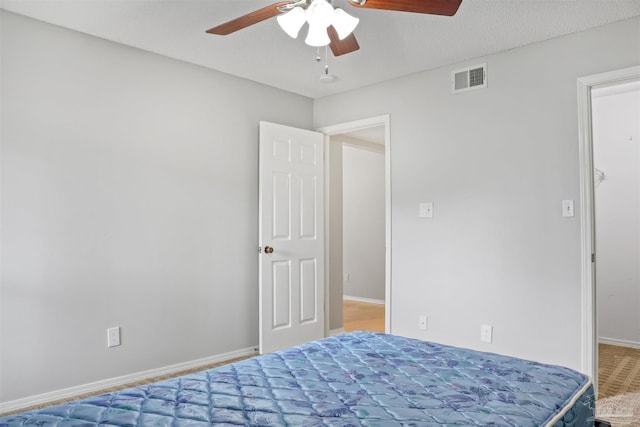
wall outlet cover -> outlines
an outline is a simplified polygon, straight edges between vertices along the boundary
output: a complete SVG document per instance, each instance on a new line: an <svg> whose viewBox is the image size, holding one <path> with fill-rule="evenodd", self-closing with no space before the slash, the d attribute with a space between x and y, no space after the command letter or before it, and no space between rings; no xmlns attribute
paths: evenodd
<svg viewBox="0 0 640 427"><path fill-rule="evenodd" d="M485 324L481 325L481 341L489 343L493 342L492 341L492 327L493 326Z"/></svg>
<svg viewBox="0 0 640 427"><path fill-rule="evenodd" d="M121 344L120 339L120 327L114 327L107 329L107 346L110 347L118 346Z"/></svg>

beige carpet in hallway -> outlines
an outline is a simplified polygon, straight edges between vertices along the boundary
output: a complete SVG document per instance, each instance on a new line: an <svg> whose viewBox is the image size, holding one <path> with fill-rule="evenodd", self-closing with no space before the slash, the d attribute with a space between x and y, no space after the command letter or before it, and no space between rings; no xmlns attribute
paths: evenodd
<svg viewBox="0 0 640 427"><path fill-rule="evenodd" d="M599 344L598 383L598 396L596 404L597 418L611 422L613 427L640 427L640 350L604 344Z"/></svg>

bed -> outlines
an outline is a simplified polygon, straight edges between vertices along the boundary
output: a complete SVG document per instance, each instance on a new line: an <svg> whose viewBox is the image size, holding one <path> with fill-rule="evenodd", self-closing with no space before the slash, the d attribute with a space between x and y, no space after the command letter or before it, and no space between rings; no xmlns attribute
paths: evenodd
<svg viewBox="0 0 640 427"><path fill-rule="evenodd" d="M594 394L589 377L567 368L390 335L368 332L354 332L324 339L299 346L170 380L88 398L83 400L0 418L0 426L38 425L43 426L209 426L401 426L570 426L581 427L594 425Z"/></svg>

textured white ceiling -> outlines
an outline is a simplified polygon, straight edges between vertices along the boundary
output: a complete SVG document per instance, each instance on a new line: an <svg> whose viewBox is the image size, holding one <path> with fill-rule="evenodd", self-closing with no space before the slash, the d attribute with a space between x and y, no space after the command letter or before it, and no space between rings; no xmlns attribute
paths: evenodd
<svg viewBox="0 0 640 427"><path fill-rule="evenodd" d="M297 40L291 39L279 28L275 19L270 19L225 37L206 34L206 29L275 2L275 0L0 0L0 8L117 42L228 73L313 98L330 95L428 69L472 59L484 55L525 45L640 15L640 0L464 0L456 16L448 17L353 8L344 0L334 0L335 5L362 19L355 33L361 46L359 51L335 58L329 53L329 71L338 78L332 83L320 83L319 76L323 73L324 61L316 63L317 50L303 43L304 30Z"/></svg>

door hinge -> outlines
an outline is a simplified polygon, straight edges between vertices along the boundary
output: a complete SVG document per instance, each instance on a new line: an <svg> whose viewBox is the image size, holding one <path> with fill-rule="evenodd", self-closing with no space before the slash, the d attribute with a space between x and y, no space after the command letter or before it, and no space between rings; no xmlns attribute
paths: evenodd
<svg viewBox="0 0 640 427"><path fill-rule="evenodd" d="M591 256L591 262L594 263L595 263L595 253L592 253Z"/></svg>

